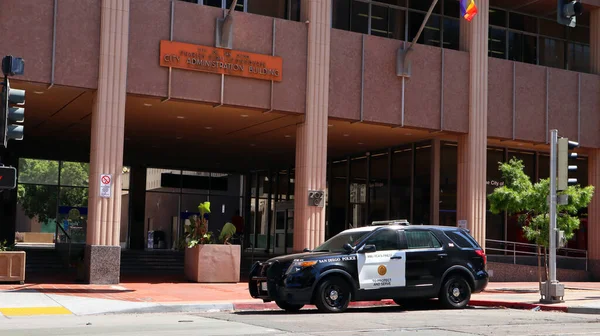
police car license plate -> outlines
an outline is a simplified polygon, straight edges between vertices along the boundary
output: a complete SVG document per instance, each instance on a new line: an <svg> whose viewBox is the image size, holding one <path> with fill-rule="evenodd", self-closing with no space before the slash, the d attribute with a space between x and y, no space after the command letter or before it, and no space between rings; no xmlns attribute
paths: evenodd
<svg viewBox="0 0 600 336"><path fill-rule="evenodd" d="M261 285L261 290L263 291L267 291L267 283L265 282L261 282L260 287Z"/></svg>

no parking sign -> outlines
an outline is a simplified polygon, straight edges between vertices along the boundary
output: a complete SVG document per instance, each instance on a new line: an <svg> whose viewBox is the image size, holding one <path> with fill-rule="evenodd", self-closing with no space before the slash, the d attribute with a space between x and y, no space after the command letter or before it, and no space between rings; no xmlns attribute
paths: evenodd
<svg viewBox="0 0 600 336"><path fill-rule="evenodd" d="M112 178L110 174L102 174L100 177L100 197L105 198L110 198L111 196L111 190Z"/></svg>

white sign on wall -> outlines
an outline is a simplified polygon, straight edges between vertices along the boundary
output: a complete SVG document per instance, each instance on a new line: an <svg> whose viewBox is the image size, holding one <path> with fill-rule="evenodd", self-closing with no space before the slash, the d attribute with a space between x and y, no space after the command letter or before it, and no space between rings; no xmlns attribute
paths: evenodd
<svg viewBox="0 0 600 336"><path fill-rule="evenodd" d="M110 198L111 196L111 192L112 178L110 174L102 174L100 177L100 197L103 198Z"/></svg>

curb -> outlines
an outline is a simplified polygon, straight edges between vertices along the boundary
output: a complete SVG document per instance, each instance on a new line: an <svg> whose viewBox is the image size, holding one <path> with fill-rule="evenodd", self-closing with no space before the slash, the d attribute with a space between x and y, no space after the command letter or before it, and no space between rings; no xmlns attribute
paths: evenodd
<svg viewBox="0 0 600 336"><path fill-rule="evenodd" d="M472 300L469 302L469 306L492 307L503 307L513 309L532 310L538 308L542 311L552 311L569 312L569 308L565 306L554 306L542 304L529 303L519 302L501 301L481 300Z"/></svg>

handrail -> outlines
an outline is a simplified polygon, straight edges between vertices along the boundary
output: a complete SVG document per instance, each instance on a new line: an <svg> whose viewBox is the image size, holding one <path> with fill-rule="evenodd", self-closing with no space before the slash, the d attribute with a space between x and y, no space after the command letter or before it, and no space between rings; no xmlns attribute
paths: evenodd
<svg viewBox="0 0 600 336"><path fill-rule="evenodd" d="M517 254L522 255L537 255L537 250L534 252L517 250L517 247L526 247L533 248L537 249L538 245L534 244L518 242L506 241L490 239L486 239L486 243L497 243L503 245L503 248L495 248L486 246L486 251L494 251L503 252L508 255L512 254L513 258L513 264L516 264L516 258ZM561 255L562 258L576 259L581 260L585 260L585 270L588 271L588 266L589 262L588 257L588 251L586 250L567 248L558 248L556 252L564 252L565 255ZM572 254L579 253L584 255L581 257L569 256L569 251ZM546 247L545 249L546 253L548 250ZM512 245L512 248L509 247Z"/></svg>
<svg viewBox="0 0 600 336"><path fill-rule="evenodd" d="M67 262L67 266L68 268L71 263L71 255L72 239L71 237L66 231L60 223L56 223L58 224L55 226L59 227L66 237L68 241L68 247Z"/></svg>

